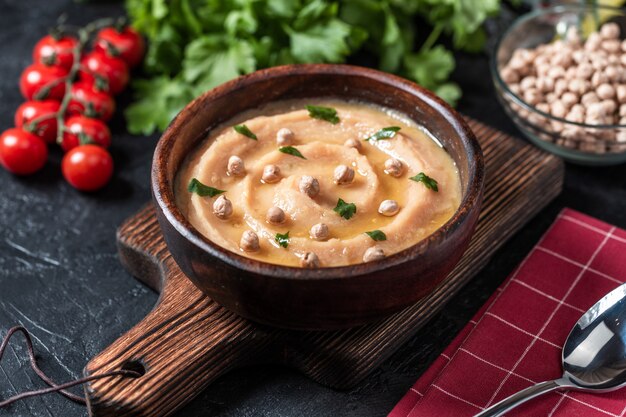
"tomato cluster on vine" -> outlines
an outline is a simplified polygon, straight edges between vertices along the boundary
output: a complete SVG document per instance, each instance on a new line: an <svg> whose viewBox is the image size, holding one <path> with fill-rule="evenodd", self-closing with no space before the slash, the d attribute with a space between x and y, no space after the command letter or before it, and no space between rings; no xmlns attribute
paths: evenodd
<svg viewBox="0 0 626 417"><path fill-rule="evenodd" d="M113 172L113 160L107 149L111 143L111 133L106 124L115 112L114 96L122 92L128 84L130 70L141 62L145 49L143 38L130 27L92 24L71 33L58 31L42 38L36 45L33 52L33 63L22 72L20 79L20 90L26 101L15 112L15 127L7 130L0 135L0 164L9 171L17 175L29 175L41 170L47 161L49 144L58 144L65 153L62 162L62 174L70 184L81 191L93 191L101 188L109 182ZM92 46L91 51L86 51L87 46Z"/></svg>

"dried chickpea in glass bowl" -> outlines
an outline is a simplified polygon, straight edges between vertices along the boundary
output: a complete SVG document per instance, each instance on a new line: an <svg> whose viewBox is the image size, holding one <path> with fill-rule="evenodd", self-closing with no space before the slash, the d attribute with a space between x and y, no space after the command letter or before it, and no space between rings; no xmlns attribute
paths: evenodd
<svg viewBox="0 0 626 417"><path fill-rule="evenodd" d="M500 100L505 110L524 134L535 144L572 162L596 165L606 165L626 162L626 13L619 9L598 6L568 5L534 11L518 19L500 39L491 60L492 77Z"/></svg>

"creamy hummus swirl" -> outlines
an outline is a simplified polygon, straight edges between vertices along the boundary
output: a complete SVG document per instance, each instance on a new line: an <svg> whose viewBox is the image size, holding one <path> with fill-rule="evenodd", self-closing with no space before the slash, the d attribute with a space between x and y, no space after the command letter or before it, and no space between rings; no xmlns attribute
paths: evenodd
<svg viewBox="0 0 626 417"><path fill-rule="evenodd" d="M314 252L321 267L361 263L367 250L373 247L380 248L386 256L410 247L431 234L451 217L459 205L461 193L459 174L450 156L423 128L401 116L372 105L330 100L321 101L307 100L285 102L244 114L211 131L209 136L187 160L178 175L176 190L177 203L194 227L218 245L248 257L276 264L298 266L307 252ZM193 177L209 186L225 191L224 195L232 204L232 215L227 219L220 219L213 212L213 203L217 197L202 197L186 190ZM336 109L340 120L337 124L311 117L305 107L307 103ZM279 151L277 132L286 127L294 133L291 143L306 159ZM239 245L244 231L253 231L258 235L260 249L254 252L243 251ZM352 183L339 185L334 180L334 170L339 165L346 165L356 171ZM302 176L311 176L318 180L320 192L311 198L298 188ZM396 125L401 129L393 138L374 141L364 140L381 129ZM356 214L347 220L333 210L341 199L356 206ZM228 174L228 160L235 154L244 162L245 174L236 176ZM262 181L263 171L268 164L280 167L280 180L272 184ZM379 213L379 206L383 200L394 200L401 207L397 214L388 217ZM328 226L329 238L322 241L311 239L310 228L320 222ZM385 161L393 157L403 163L401 176L385 174ZM279 225L266 220L268 210L276 206L284 211L286 220ZM409 178L422 173L437 181L437 192ZM257 136L256 141L235 131L233 125L243 124ZM276 235L289 232L288 248L282 247L276 240ZM387 240L377 242L364 232L382 231ZM360 150L344 145L348 139L356 139L362 145Z"/></svg>

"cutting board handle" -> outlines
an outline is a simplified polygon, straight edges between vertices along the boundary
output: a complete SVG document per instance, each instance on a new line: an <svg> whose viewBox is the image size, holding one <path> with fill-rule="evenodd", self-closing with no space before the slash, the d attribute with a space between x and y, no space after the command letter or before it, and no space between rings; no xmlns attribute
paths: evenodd
<svg viewBox="0 0 626 417"><path fill-rule="evenodd" d="M85 389L90 415L95 417L168 416L193 398L214 380L230 370L254 362L259 355L266 355L271 338L255 326L220 307L189 284L184 276L170 276L174 274L181 274L178 269L168 267L171 258L160 269L161 276L170 274L165 280L158 303L149 315L107 349L91 360L84 371L86 375L94 375L117 369L129 369L144 374L139 378L113 377L94 381L86 385Z"/></svg>

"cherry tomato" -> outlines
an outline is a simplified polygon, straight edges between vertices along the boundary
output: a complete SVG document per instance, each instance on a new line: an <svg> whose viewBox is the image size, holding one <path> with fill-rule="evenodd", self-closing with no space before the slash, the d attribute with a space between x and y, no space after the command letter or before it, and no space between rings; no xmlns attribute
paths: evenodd
<svg viewBox="0 0 626 417"><path fill-rule="evenodd" d="M65 78L67 74L67 70L59 66L48 66L41 64L33 64L28 67L22 72L20 80L20 89L23 96L28 100L41 100L48 99L61 101L65 93Z"/></svg>
<svg viewBox="0 0 626 417"><path fill-rule="evenodd" d="M142 60L145 50L145 45L143 37L132 28L126 27L121 30L113 27L101 29L96 38L94 49L122 59L131 68L136 67Z"/></svg>
<svg viewBox="0 0 626 417"><path fill-rule="evenodd" d="M111 137L110 131L106 124L100 120L81 116L75 116L69 118L65 123L65 130L63 134L63 140L61 146L66 153L80 145L91 143L106 148L110 147Z"/></svg>
<svg viewBox="0 0 626 417"><path fill-rule="evenodd" d="M96 84L96 78L100 77L108 82L109 90L114 96L121 93L129 82L129 72L128 67L124 61L118 58L109 56L101 51L94 51L84 56L81 61L83 69L80 72L82 80Z"/></svg>
<svg viewBox="0 0 626 417"><path fill-rule="evenodd" d="M62 171L65 178L72 186L82 191L94 191L101 188L109 182L113 172L113 161L108 151L99 146L89 144L78 146L68 152L64 157L62 161Z"/></svg>
<svg viewBox="0 0 626 417"><path fill-rule="evenodd" d="M111 96L104 92L98 90L93 84L82 81L74 84L71 89L71 98L68 104L67 113L69 116L80 115L84 114L89 117L96 118L106 121L110 120L115 110L115 101Z"/></svg>
<svg viewBox="0 0 626 417"><path fill-rule="evenodd" d="M10 128L0 135L0 164L9 171L18 175L26 175L31 174L41 169L45 164L48 152L47 146L43 140L37 136L22 129L14 128Z"/></svg>
<svg viewBox="0 0 626 417"><path fill-rule="evenodd" d="M56 65L61 67L68 71L71 69L73 62L73 49L79 44L75 37L65 36L56 38L51 35L47 35L40 40L35 46L33 53L33 58L34 62L49 66L52 65Z"/></svg>
<svg viewBox="0 0 626 417"><path fill-rule="evenodd" d="M26 127L24 129L30 131L38 136L48 143L54 143L57 136L57 122L56 115L60 108L60 102L52 100L45 100L43 101L28 101L22 104L17 110L15 114L15 126L18 128ZM35 126L30 126L34 122Z"/></svg>

